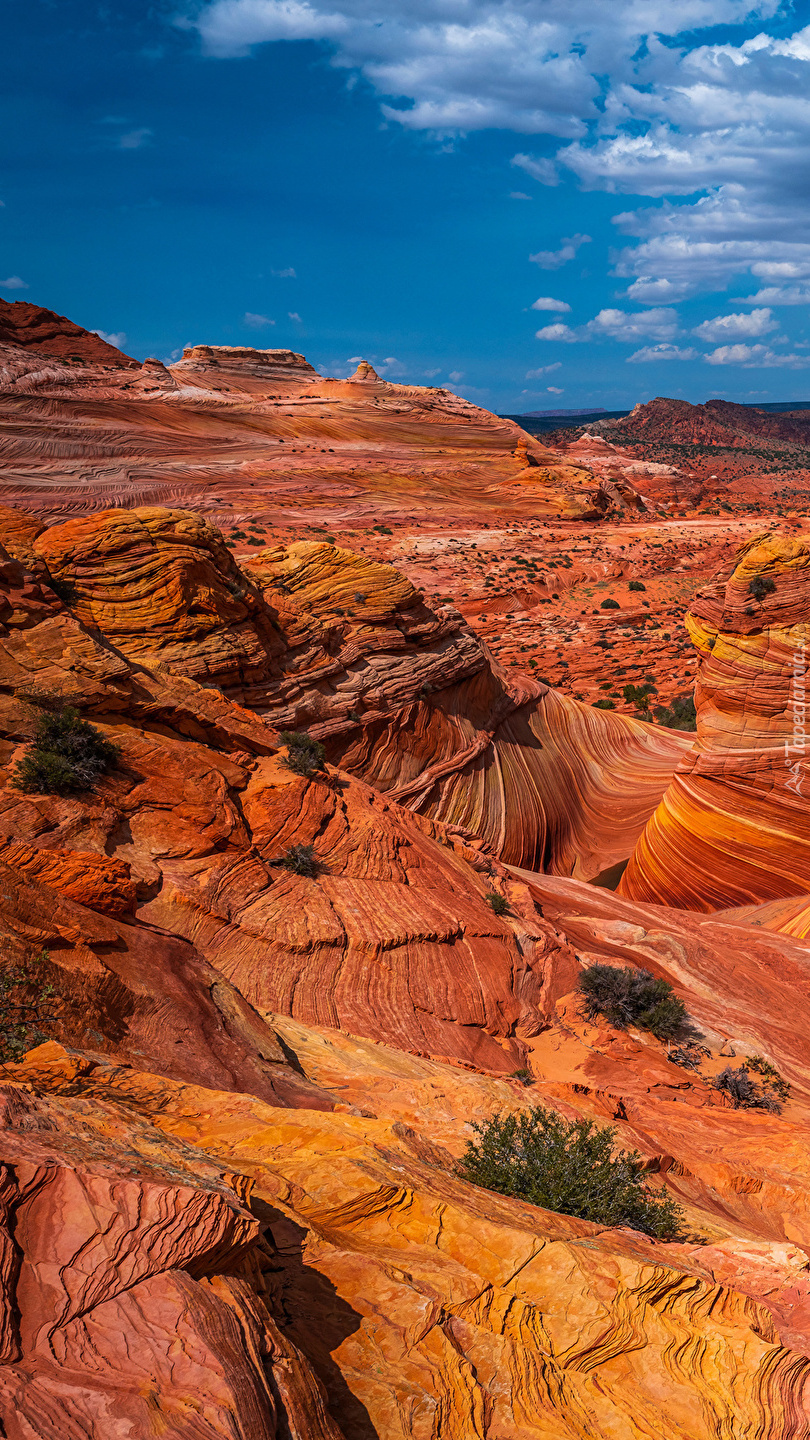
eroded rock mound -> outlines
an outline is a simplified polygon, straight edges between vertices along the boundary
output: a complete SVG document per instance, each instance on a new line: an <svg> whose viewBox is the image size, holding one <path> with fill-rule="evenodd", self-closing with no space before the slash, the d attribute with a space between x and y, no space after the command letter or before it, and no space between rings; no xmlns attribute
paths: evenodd
<svg viewBox="0 0 810 1440"><path fill-rule="evenodd" d="M47 309L24 301L10 302L0 299L0 345L10 344L39 354L99 365L137 367L138 363L98 335Z"/></svg>

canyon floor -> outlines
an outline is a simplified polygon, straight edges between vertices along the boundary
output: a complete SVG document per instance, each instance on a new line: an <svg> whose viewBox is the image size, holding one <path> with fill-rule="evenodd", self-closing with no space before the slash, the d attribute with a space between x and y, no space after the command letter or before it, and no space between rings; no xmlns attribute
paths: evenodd
<svg viewBox="0 0 810 1440"><path fill-rule="evenodd" d="M655 400L616 426L542 439L445 391L387 384L364 364L350 380L327 380L295 353L192 346L176 365L134 361L51 313L23 304L0 312L0 984L42 995L40 1030L5 1056L0 1094L0 1427L10 1440L167 1436L180 1440L760 1440L810 1437L810 821L807 761L796 731L797 682L810 613L810 538L805 533L803 428L789 417L764 439L743 415ZM676 1240L577 1219L472 1185L457 1169L473 1123L542 1104L564 1118L614 1126L620 1146L639 1152L650 1185L683 1207ZM667 981L686 1006L696 1037L685 1048L584 1014L579 981L594 963L635 967ZM74 709L116 748L94 783L62 791L19 784L45 723ZM783 1083L782 1108L744 1108L714 1083L726 1068L770 1065ZM295 770L290 731L323 745L324 762ZM733 468L696 453L714 443L737 450Z"/></svg>

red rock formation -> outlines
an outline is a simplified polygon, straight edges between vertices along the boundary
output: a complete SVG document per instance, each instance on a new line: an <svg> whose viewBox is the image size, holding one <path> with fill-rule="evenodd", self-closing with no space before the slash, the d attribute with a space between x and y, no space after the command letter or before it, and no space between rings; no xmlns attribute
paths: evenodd
<svg viewBox="0 0 810 1440"><path fill-rule="evenodd" d="M671 785L638 844L619 888L627 897L703 910L743 906L806 893L810 887L810 815L803 790L810 787L806 746L806 619L810 602L810 542L762 536L743 547L733 562L696 601L686 623L701 657L696 694L698 729L693 755L680 764Z"/></svg>
<svg viewBox="0 0 810 1440"><path fill-rule="evenodd" d="M18 346L28 351L96 365L136 367L138 363L96 334L45 308L23 301L10 302L0 299L0 344Z"/></svg>

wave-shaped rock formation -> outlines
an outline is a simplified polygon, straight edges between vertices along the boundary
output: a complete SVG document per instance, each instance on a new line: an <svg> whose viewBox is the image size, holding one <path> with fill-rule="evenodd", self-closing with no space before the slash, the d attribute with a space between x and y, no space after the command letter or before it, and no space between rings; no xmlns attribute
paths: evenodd
<svg viewBox="0 0 810 1440"><path fill-rule="evenodd" d="M810 611L810 541L765 535L746 544L731 563L698 597L686 618L689 632L701 658L696 687L697 733L693 754L680 763L662 802L650 820L621 881L621 892L629 897L701 910L739 907L806 894L810 887L810 775L807 752L807 711L808 615Z"/></svg>
<svg viewBox="0 0 810 1440"><path fill-rule="evenodd" d="M310 541L258 551L244 571L235 563L218 530L189 512L139 509L114 511L52 527L33 540L34 554L87 633L99 634L135 665L176 670L256 711L278 730L310 729L327 743L330 757L377 789L483 845L485 852L515 864L589 878L627 858L689 743L683 736L585 706L527 679L510 686L452 606L435 613L402 574L335 546Z"/></svg>

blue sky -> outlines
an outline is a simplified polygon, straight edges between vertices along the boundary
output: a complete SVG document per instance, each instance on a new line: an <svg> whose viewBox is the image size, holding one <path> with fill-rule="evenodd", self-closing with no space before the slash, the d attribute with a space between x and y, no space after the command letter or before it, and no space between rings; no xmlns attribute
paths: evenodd
<svg viewBox="0 0 810 1440"><path fill-rule="evenodd" d="M157 0L137 6L130 0L5 0L3 28L8 64L2 106L3 164L0 179L0 295L48 306L119 341L130 354L168 358L189 342L291 346L329 374L347 374L362 355L391 379L447 385L494 410L515 411L593 404L619 408L656 394L742 399L810 398L810 3L733 0L307 0Z"/></svg>

